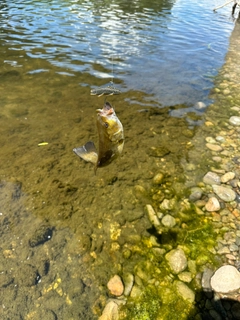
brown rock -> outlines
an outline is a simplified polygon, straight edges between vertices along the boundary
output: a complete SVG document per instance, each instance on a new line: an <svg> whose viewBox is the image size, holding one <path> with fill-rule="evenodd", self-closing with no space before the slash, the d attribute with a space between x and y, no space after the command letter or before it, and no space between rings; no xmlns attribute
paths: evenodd
<svg viewBox="0 0 240 320"><path fill-rule="evenodd" d="M110 279L107 285L108 288L111 294L116 296L120 296L122 295L124 290L124 286L122 281L120 277L117 275L116 275Z"/></svg>
<svg viewBox="0 0 240 320"><path fill-rule="evenodd" d="M220 210L220 205L218 199L216 197L213 197L209 198L209 199L205 206L206 210L210 212L215 211L216 211Z"/></svg>

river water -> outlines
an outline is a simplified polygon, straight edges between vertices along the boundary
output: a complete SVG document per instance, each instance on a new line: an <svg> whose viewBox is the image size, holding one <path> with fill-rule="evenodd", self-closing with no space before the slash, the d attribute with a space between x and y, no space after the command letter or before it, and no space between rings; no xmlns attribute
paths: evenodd
<svg viewBox="0 0 240 320"><path fill-rule="evenodd" d="M188 152L197 127L201 123L204 112L193 107L198 102L210 103L208 96L213 84L213 80L224 60L228 47L228 40L234 25L230 14L232 8L226 7L214 13L212 9L220 3L179 0L173 1L69 1L8 1L0 2L0 143L1 147L0 168L0 218L1 250L0 254L1 296L0 319L97 319L105 304L107 295L106 283L114 273L132 272L136 263L144 260L144 244L151 234L151 226L144 212L145 204L184 194L186 176L182 164L186 162ZM125 145L123 156L108 167L101 169L94 175L93 168L73 155L72 149L90 140L97 141L97 132L95 124L95 109L102 107L105 98L90 96L90 89L109 84L112 80L122 95L109 97L124 127L125 133ZM152 177L159 172L164 174L164 182L159 191L152 184ZM176 238L168 240L168 248L176 246Z"/></svg>

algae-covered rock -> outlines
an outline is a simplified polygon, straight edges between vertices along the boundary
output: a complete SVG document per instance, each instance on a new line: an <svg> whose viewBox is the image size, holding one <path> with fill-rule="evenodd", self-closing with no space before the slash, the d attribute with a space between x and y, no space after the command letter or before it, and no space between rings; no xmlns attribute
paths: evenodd
<svg viewBox="0 0 240 320"><path fill-rule="evenodd" d="M184 251L180 248L177 249L172 250L168 253L167 253L165 257L173 273L177 274L185 270L187 266L187 259Z"/></svg>

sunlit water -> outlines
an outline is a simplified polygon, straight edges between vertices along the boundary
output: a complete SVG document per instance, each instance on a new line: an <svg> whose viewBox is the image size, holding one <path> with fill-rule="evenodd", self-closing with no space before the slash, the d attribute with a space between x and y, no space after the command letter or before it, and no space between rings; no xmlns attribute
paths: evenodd
<svg viewBox="0 0 240 320"><path fill-rule="evenodd" d="M206 1L111 1L33 1L1 1L0 6L0 136L1 154L0 161L1 283L2 291L0 311L4 319L95 319L101 313L107 297L106 283L113 274L121 272L132 272L136 263L143 259L137 248L141 248L141 240L149 237L151 226L144 212L144 204L184 193L184 173L181 163L185 163L191 139L194 135L197 124L201 123L201 112L180 118L170 116L182 114L179 110L187 107L188 112L197 101L208 102L208 96L213 77L221 66L228 46L228 38L233 27L229 7L213 13L213 3ZM113 76L115 85L124 92L120 95L109 97L124 127L125 133L125 144L123 156L108 167L98 170L97 176L90 165L82 162L73 154L72 149L90 140L97 142L97 133L95 123L95 109L102 107L104 98L90 96L90 88L101 86L110 82ZM152 178L159 171L164 173L165 179L160 193L152 184Z"/></svg>

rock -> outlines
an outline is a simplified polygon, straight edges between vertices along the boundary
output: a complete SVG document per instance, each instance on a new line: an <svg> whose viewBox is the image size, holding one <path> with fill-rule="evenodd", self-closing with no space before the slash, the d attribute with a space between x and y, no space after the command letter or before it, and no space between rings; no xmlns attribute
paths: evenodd
<svg viewBox="0 0 240 320"><path fill-rule="evenodd" d="M233 319L238 320L240 320L240 306L239 302L235 302L232 307L231 310L233 317Z"/></svg>
<svg viewBox="0 0 240 320"><path fill-rule="evenodd" d="M184 252L181 248L176 249L172 250L165 255L165 257L168 262L171 269L173 273L177 274L185 270L187 266L187 259Z"/></svg>
<svg viewBox="0 0 240 320"><path fill-rule="evenodd" d="M193 291L184 283L180 281L176 280L174 283L176 287L177 291L181 296L184 300L188 300L189 302L193 303L195 299L195 295Z"/></svg>
<svg viewBox="0 0 240 320"><path fill-rule="evenodd" d="M197 110L202 110L206 108L207 107L206 104L200 101L198 102L194 105L194 108Z"/></svg>
<svg viewBox="0 0 240 320"><path fill-rule="evenodd" d="M17 270L15 276L15 280L20 286L24 286L28 287L36 285L40 279L40 276L36 267L29 264L21 264L19 268Z"/></svg>
<svg viewBox="0 0 240 320"><path fill-rule="evenodd" d="M220 178L216 173L209 171L203 178L203 182L206 184L212 185L214 184L219 185L221 184L221 180Z"/></svg>
<svg viewBox="0 0 240 320"><path fill-rule="evenodd" d="M118 275L116 275L110 279L107 285L108 288L111 294L116 296L120 296L122 295L124 290L124 286L121 279Z"/></svg>
<svg viewBox="0 0 240 320"><path fill-rule="evenodd" d="M151 223L154 227L158 229L159 225L160 227L160 222L155 211L151 205L149 204L146 205L146 209L148 216L148 217Z"/></svg>
<svg viewBox="0 0 240 320"><path fill-rule="evenodd" d="M205 206L206 210L210 212L215 211L219 211L221 207L220 208L220 204L217 198L216 197L213 197L209 198L209 199Z"/></svg>
<svg viewBox="0 0 240 320"><path fill-rule="evenodd" d="M153 184L158 185L159 185L163 182L164 176L162 173L160 173L156 174L153 178Z"/></svg>
<svg viewBox="0 0 240 320"><path fill-rule="evenodd" d="M209 268L205 268L203 272L202 277L201 284L204 291L205 292L211 292L211 286L210 284L211 278L213 274L213 270Z"/></svg>
<svg viewBox="0 0 240 320"><path fill-rule="evenodd" d="M174 227L176 225L176 221L175 218L168 214L164 216L161 221L164 226L170 228Z"/></svg>
<svg viewBox="0 0 240 320"><path fill-rule="evenodd" d="M29 240L29 245L32 247L34 247L44 243L52 238L52 227L51 227L48 225L47 225L44 224L39 227L38 228L34 233Z"/></svg>
<svg viewBox="0 0 240 320"><path fill-rule="evenodd" d="M109 301L106 305L101 316L100 316L98 320L117 320L119 319L118 310L118 304L113 301Z"/></svg>
<svg viewBox="0 0 240 320"><path fill-rule="evenodd" d="M181 280L183 282L189 283L191 282L193 277L192 278L191 272L183 272L178 275L179 280Z"/></svg>
<svg viewBox="0 0 240 320"><path fill-rule="evenodd" d="M221 199L226 202L230 202L235 200L236 196L236 193L232 189L225 187L217 185L212 185L213 190L216 195Z"/></svg>
<svg viewBox="0 0 240 320"><path fill-rule="evenodd" d="M193 202L197 201L197 200L201 199L202 195L202 193L203 193L201 188L196 187L191 189L191 193L189 197L189 200Z"/></svg>
<svg viewBox="0 0 240 320"><path fill-rule="evenodd" d="M230 124L237 126L239 126L240 124L240 117L236 116L232 116L232 118L231 116L229 120Z"/></svg>
<svg viewBox="0 0 240 320"><path fill-rule="evenodd" d="M124 295L127 296L129 296L133 287L134 282L134 278L133 274L129 273L127 273L123 275L124 287L125 287L124 291Z"/></svg>
<svg viewBox="0 0 240 320"><path fill-rule="evenodd" d="M221 178L221 182L223 183L226 183L235 178L235 173L233 172L229 172L225 173Z"/></svg>
<svg viewBox="0 0 240 320"><path fill-rule="evenodd" d="M214 273L214 274L211 278L211 286L212 288L215 292L226 293L232 292L239 289L240 287L240 274L239 272L234 266L230 265L226 265L221 267Z"/></svg>
<svg viewBox="0 0 240 320"><path fill-rule="evenodd" d="M220 146L216 144L207 143L206 146L206 147L212 151L214 151L218 152L223 150L224 149Z"/></svg>

